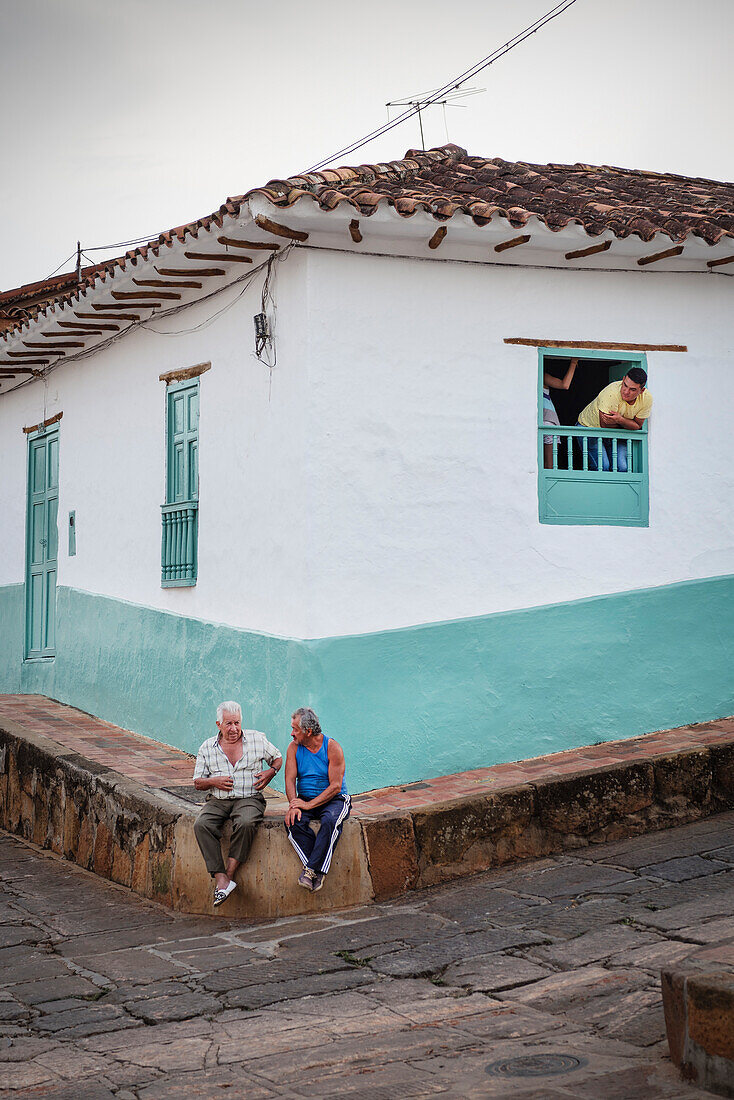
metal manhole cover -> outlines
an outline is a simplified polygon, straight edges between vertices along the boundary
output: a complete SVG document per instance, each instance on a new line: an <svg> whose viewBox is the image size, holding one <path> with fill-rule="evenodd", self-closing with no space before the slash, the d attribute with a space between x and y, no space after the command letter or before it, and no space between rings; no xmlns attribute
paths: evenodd
<svg viewBox="0 0 734 1100"><path fill-rule="evenodd" d="M538 1077L562 1074L578 1069L586 1064L586 1059L563 1054L537 1054L500 1060L491 1064L486 1067L486 1072L491 1075L505 1077Z"/></svg>

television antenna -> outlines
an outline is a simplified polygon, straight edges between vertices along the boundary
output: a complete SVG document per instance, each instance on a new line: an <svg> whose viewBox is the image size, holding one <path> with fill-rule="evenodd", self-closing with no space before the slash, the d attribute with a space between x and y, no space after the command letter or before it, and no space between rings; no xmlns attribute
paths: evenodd
<svg viewBox="0 0 734 1100"><path fill-rule="evenodd" d="M460 88L458 85L448 91L440 98L434 98L441 89L434 89L411 96L386 103L388 122L390 122L390 107L412 108L416 112L419 122L421 142L421 149L425 149L422 113L428 106L441 105L444 111L444 121L446 125L446 106L466 108L467 105L457 101L485 92L486 88ZM446 127L448 141L448 127Z"/></svg>

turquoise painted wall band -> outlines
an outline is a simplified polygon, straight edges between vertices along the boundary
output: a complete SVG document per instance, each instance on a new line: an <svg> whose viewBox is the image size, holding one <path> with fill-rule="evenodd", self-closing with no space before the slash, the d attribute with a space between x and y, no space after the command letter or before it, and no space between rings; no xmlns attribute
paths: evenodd
<svg viewBox="0 0 734 1100"><path fill-rule="evenodd" d="M268 636L141 607L63 587L58 588L58 646L55 660L22 662L24 609L23 585L0 587L0 691L46 694L138 732L192 752L213 730L214 708L223 697L240 699L248 725L263 729L283 751L289 742L290 713L299 705L313 705L325 727L346 749L350 790L357 792L704 720L734 713L734 577L729 576L373 634L304 641Z"/></svg>

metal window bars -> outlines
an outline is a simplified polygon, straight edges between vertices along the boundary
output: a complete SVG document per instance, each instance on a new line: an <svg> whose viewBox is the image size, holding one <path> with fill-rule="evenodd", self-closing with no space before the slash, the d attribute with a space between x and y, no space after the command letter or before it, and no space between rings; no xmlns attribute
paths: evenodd
<svg viewBox="0 0 734 1100"><path fill-rule="evenodd" d="M198 501L188 501L162 505L162 548L161 557L162 585L167 586L191 584L195 582L197 573L197 535Z"/></svg>

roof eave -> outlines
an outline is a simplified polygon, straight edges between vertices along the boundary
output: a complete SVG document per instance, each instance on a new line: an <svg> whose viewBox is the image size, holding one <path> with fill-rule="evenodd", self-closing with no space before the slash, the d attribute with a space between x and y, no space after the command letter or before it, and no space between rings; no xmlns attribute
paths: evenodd
<svg viewBox="0 0 734 1100"><path fill-rule="evenodd" d="M353 199L340 202L332 209L325 211L312 194L303 194L287 208L276 207L262 194L250 194L251 213L277 220L297 231L308 234L308 247L408 256L434 260L453 260L519 266L549 266L580 270L681 271L725 273L725 268L709 268L709 262L734 254L734 238L726 234L713 246L691 233L681 240L661 231L645 242L633 233L620 238L609 229L590 235L579 221L571 219L564 226L551 230L540 216L530 215L521 224L497 211L480 225L471 215L459 210L449 218L439 219L426 207L417 206L409 216L399 212L394 203L386 199L373 207L367 215ZM650 258L670 249L682 251L649 263ZM573 254L596 248L585 256ZM436 230L445 229L436 240Z"/></svg>

